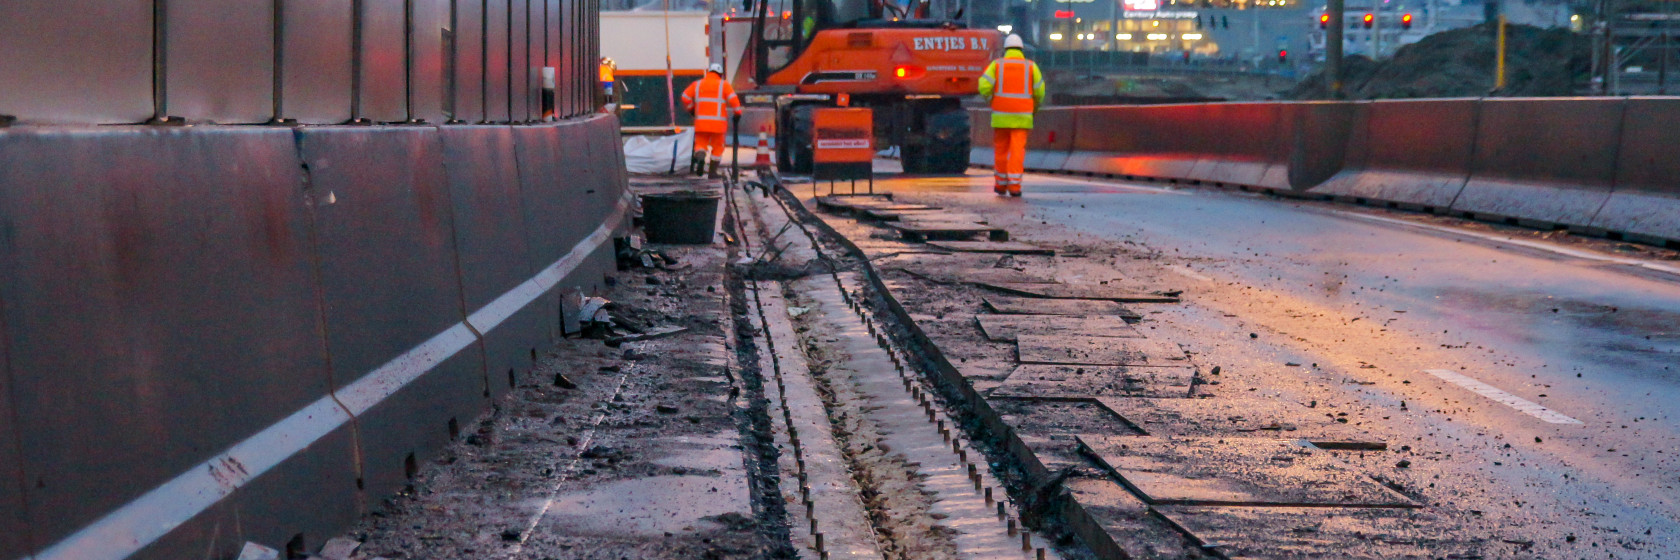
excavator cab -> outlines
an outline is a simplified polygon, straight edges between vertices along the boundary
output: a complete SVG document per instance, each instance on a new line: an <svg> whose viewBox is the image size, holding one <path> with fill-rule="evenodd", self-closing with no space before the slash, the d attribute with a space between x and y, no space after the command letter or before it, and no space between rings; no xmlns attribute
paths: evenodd
<svg viewBox="0 0 1680 560"><path fill-rule="evenodd" d="M877 147L896 146L907 173L961 174L966 170L970 151L969 120L961 100L977 93L979 76L1002 46L998 31L967 29L959 0L743 0L754 26L735 80L747 100L774 103L777 116L777 167L789 173L807 173L811 170L812 113L817 107L832 106L843 93L853 106L873 109Z"/></svg>

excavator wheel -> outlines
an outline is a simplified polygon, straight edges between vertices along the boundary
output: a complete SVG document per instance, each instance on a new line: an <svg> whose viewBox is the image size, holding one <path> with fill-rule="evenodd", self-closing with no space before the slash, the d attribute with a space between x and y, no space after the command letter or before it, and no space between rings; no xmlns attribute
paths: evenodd
<svg viewBox="0 0 1680 560"><path fill-rule="evenodd" d="M813 113L816 105L806 103L794 105L781 112L780 119L777 128L778 134L776 150L778 171L785 174L808 174L812 172L814 132Z"/></svg>
<svg viewBox="0 0 1680 560"><path fill-rule="evenodd" d="M953 105L937 112L924 113L924 133L930 141L924 152L925 172L937 174L964 174L968 168L971 148L970 118L966 110L959 105Z"/></svg>
<svg viewBox="0 0 1680 560"><path fill-rule="evenodd" d="M920 137L920 141L907 143L902 149L902 163L905 173L922 174L963 174L967 169L971 146L969 118L966 111L957 103L953 101L917 107L915 113L914 134Z"/></svg>

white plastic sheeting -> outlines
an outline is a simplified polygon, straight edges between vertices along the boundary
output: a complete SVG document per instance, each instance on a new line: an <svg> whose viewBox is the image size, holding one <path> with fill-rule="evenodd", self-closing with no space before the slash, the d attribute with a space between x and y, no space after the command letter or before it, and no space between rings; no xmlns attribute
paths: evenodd
<svg viewBox="0 0 1680 560"><path fill-rule="evenodd" d="M687 173L689 169L689 159L693 151L694 133L691 128L679 134L659 136L640 135L626 138L623 145L627 170L631 173L644 174L670 174Z"/></svg>

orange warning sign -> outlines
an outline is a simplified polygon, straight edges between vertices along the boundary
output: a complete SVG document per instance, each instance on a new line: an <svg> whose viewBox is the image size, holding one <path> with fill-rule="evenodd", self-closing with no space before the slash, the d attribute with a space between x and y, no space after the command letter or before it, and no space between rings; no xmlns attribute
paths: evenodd
<svg viewBox="0 0 1680 560"><path fill-rule="evenodd" d="M814 137L813 162L817 164L834 163L871 163L874 157L872 111L865 108L818 108L813 113Z"/></svg>

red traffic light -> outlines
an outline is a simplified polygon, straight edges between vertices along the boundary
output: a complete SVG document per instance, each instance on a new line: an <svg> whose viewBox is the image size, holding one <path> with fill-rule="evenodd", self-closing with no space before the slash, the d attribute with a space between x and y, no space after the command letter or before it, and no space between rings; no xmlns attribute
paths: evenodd
<svg viewBox="0 0 1680 560"><path fill-rule="evenodd" d="M1375 19L1374 14L1366 13L1363 18L1363 24L1364 28L1369 29L1373 27Z"/></svg>
<svg viewBox="0 0 1680 560"><path fill-rule="evenodd" d="M1403 29L1409 29L1412 27L1413 19L1413 14L1404 14L1401 19L1401 24Z"/></svg>
<svg viewBox="0 0 1680 560"><path fill-rule="evenodd" d="M1328 25L1330 18L1329 14L1326 13L1321 15L1319 19L1319 25L1320 29L1326 29Z"/></svg>
<svg viewBox="0 0 1680 560"><path fill-rule="evenodd" d="M1075 14L1073 10L1056 10L1054 13L1054 17L1058 19L1066 19L1073 18Z"/></svg>
<svg viewBox="0 0 1680 560"><path fill-rule="evenodd" d="M1280 49L1277 54L1278 60L1281 63L1287 63L1288 50Z"/></svg>

